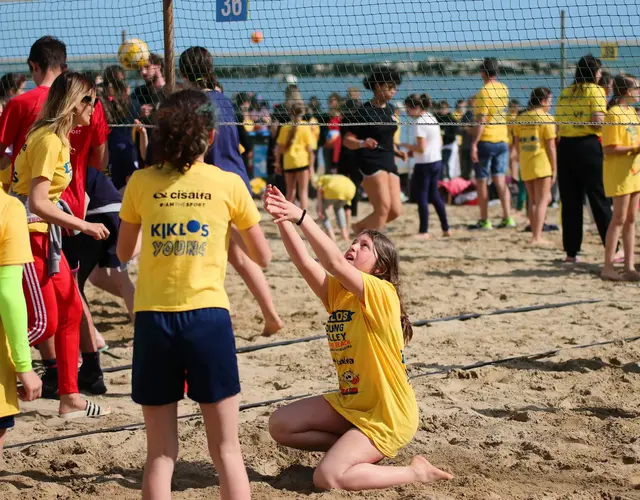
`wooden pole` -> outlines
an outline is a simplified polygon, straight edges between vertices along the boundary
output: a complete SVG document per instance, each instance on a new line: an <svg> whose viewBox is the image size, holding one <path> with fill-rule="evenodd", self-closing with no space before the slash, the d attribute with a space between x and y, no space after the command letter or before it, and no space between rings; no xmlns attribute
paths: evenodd
<svg viewBox="0 0 640 500"><path fill-rule="evenodd" d="M565 11L561 9L561 15L560 19L561 23L560 28L560 69L561 89L564 89L565 85L566 54L565 41L566 43L565 22Z"/></svg>
<svg viewBox="0 0 640 500"><path fill-rule="evenodd" d="M165 63L165 91L169 93L173 92L175 85L175 68L174 45L174 28L173 5L173 0L163 0L164 41Z"/></svg>
<svg viewBox="0 0 640 500"><path fill-rule="evenodd" d="M122 40L122 44L124 44L126 40L126 29L122 29L121 36Z"/></svg>

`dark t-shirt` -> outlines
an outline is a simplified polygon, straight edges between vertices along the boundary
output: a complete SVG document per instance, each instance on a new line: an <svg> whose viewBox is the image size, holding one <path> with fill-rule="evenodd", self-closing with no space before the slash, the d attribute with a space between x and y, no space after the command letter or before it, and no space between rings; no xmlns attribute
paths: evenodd
<svg viewBox="0 0 640 500"><path fill-rule="evenodd" d="M146 84L135 88L131 95L132 103L138 112L141 106L145 104L149 104L153 105L154 109L157 109L164 100L164 94L161 88L159 89L152 85L146 85Z"/></svg>
<svg viewBox="0 0 640 500"><path fill-rule="evenodd" d="M453 143L456 141L456 137L459 132L459 127L455 125L446 125L441 128L443 132L443 145L448 145ZM435 114L438 123L443 124L455 124L457 123L451 114L442 115L440 114Z"/></svg>
<svg viewBox="0 0 640 500"><path fill-rule="evenodd" d="M393 171L395 167L394 142L394 135L397 129L397 124L394 118L394 109L390 104L383 108L376 107L368 102L355 110L351 116L345 118L345 123L388 123L388 125L356 125L343 128L343 133L352 132L360 141L370 137L378 142L379 149L371 149L365 148L358 150L363 172L373 172L379 170Z"/></svg>
<svg viewBox="0 0 640 500"><path fill-rule="evenodd" d="M461 149L467 150L471 148L472 136L471 132L473 127L468 126L463 128L462 133L462 142ZM462 117L460 123L464 125L468 124L473 122L473 112L468 109Z"/></svg>

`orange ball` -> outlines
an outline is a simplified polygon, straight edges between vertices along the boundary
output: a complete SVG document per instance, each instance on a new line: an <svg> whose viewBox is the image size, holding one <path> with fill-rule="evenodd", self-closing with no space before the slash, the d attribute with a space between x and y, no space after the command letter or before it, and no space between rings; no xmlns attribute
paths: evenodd
<svg viewBox="0 0 640 500"><path fill-rule="evenodd" d="M264 39L264 36L262 32L260 31L254 31L251 36L251 41L256 44L257 44L261 43Z"/></svg>

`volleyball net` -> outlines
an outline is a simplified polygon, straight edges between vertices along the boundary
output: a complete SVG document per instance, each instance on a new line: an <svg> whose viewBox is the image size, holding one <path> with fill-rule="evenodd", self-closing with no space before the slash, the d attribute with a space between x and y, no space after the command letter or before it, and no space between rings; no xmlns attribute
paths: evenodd
<svg viewBox="0 0 640 500"><path fill-rule="evenodd" d="M164 55L163 3L172 4L175 59L164 71L176 70L178 56L190 46L205 46L214 56L216 75L225 92L237 105L237 123L265 121L296 103L305 104L306 111L327 116L369 99L372 93L362 85L367 76L384 75L399 84L392 102L397 105L400 123L413 123L413 119L402 111L404 99L411 94L428 94L434 109L461 118L483 83L479 73L485 58L496 59L499 80L507 85L513 105L525 107L533 88L546 87L556 96L574 79L577 61L587 53L601 59L604 71L610 74L639 74L640 48L634 28L640 19L638 5L604 4L595 0L581 0L570 6L556 0L493 0L458 2L403 0L351 0L183 0L176 2L157 0L126 1L72 0L0 1L0 75L11 72L29 75L26 61L31 44L42 35L53 35L67 43L69 69L90 72L99 84L106 68L119 64L117 52L124 39L135 38L144 41L152 53ZM125 74L132 89L145 83L139 71L128 69ZM138 112L133 106L130 115L118 121L128 125ZM176 71L176 87L182 84L180 74Z"/></svg>

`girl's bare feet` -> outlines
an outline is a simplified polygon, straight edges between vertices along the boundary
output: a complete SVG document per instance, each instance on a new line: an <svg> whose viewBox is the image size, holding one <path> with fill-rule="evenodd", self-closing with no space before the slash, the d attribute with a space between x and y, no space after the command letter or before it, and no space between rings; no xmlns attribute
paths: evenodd
<svg viewBox="0 0 640 500"><path fill-rule="evenodd" d="M545 247L552 246L554 242L541 238L537 238L539 239L532 239L530 240L530 244L531 246L540 247Z"/></svg>
<svg viewBox="0 0 640 500"><path fill-rule="evenodd" d="M631 281L636 282L640 281L640 273L634 269L630 270L627 270L623 271L622 275L622 279L626 281Z"/></svg>
<svg viewBox="0 0 640 500"><path fill-rule="evenodd" d="M433 466L425 457L419 455L414 457L409 467L414 470L417 480L422 483L430 483L442 480L451 480L454 476Z"/></svg>
<svg viewBox="0 0 640 500"><path fill-rule="evenodd" d="M428 233L417 233L419 234L415 234L414 237L416 239L423 240L427 240L431 239L431 235Z"/></svg>
<svg viewBox="0 0 640 500"><path fill-rule="evenodd" d="M624 279L623 275L620 274L612 268L603 268L601 272L600 276L603 280L614 281L623 281Z"/></svg>
<svg viewBox="0 0 640 500"><path fill-rule="evenodd" d="M277 316L270 319L265 319L265 325L263 331L261 335L265 337L268 337L273 335L283 328L284 324L282 320Z"/></svg>

